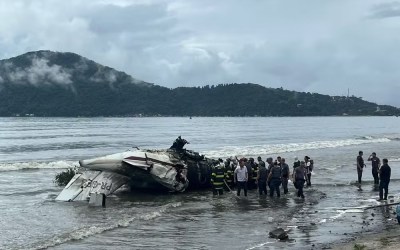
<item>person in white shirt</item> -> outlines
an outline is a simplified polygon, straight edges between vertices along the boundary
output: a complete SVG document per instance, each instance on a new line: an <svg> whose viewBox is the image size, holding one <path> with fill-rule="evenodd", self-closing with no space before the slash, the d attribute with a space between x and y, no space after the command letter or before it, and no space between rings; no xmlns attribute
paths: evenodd
<svg viewBox="0 0 400 250"><path fill-rule="evenodd" d="M234 181L237 186L237 196L240 196L241 189L244 189L244 195L247 196L247 188L248 174L247 169L244 165L244 159L240 159L239 162L239 166L235 169L234 174Z"/></svg>

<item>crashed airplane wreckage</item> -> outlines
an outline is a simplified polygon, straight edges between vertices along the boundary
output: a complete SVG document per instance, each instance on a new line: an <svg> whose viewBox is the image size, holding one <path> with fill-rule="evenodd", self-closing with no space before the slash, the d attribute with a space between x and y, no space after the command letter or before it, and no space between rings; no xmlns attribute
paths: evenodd
<svg viewBox="0 0 400 250"><path fill-rule="evenodd" d="M113 193L124 185L128 185L133 189L163 190L173 192L182 192L188 189L198 189L210 187L211 183L210 179L211 175L212 167L216 161L205 157L196 152L182 148L189 142L179 136L168 150L147 150L135 149L124 152L91 159L83 160L79 161L81 169L70 181L56 199L62 201L68 201L89 200L91 194L101 194L107 196Z"/></svg>

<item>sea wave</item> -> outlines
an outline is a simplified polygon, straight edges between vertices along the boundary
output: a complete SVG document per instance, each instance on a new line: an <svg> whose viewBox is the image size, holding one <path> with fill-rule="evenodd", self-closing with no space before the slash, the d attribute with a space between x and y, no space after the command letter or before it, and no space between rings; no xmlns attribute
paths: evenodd
<svg viewBox="0 0 400 250"><path fill-rule="evenodd" d="M392 141L388 138L382 138L365 137L357 139L334 140L328 141L314 141L302 143L295 143L267 145L238 146L227 146L219 148L215 150L211 150L203 152L207 156L212 158L238 156L249 156L268 155L280 153L294 152L298 151L314 149L334 148L355 145L367 144L376 143L384 143Z"/></svg>
<svg viewBox="0 0 400 250"><path fill-rule="evenodd" d="M376 138L367 136L354 139L324 141L314 141L302 143L292 143L268 145L234 146L224 146L213 150L203 151L202 153L208 157L213 158L222 158L234 156L244 156L248 157L253 156L278 154L279 153L295 152L304 150L317 149L332 148L363 144L380 143L384 143L392 141L392 139L386 138ZM31 169L61 169L72 168L79 165L78 161L56 161L52 162L28 162L6 163L0 163L0 172L5 171L13 171ZM400 158L389 159L389 162L396 162L400 161ZM344 167L342 166L336 166L334 169Z"/></svg>
<svg viewBox="0 0 400 250"><path fill-rule="evenodd" d="M92 225L87 227L83 227L70 232L55 236L43 242L38 243L33 246L27 248L32 249L45 249L51 247L57 246L71 241L84 239L93 235L99 234L119 227L128 227L133 221L138 220L152 220L163 215L168 209L177 207L182 206L182 202L177 202L164 205L160 207L155 211L150 212L140 215L134 216L127 214L120 219L110 224L105 225L103 224Z"/></svg>
<svg viewBox="0 0 400 250"><path fill-rule="evenodd" d="M57 161L53 162L28 162L8 163L0 163L0 172L9 171L27 170L32 169L61 169L72 168L79 165L80 164L76 161Z"/></svg>

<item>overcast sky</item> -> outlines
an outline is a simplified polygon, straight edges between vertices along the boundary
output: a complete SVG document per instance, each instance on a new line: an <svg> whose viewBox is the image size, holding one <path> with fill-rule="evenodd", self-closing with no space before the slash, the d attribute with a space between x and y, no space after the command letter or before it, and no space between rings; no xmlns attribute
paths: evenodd
<svg viewBox="0 0 400 250"><path fill-rule="evenodd" d="M370 0L255 0L251 1L235 0L199 0L195 1L187 0L67 0L0 0L0 59L10 58L29 51L46 50L77 53L104 65L123 71L138 79L168 87L187 86L239 82L253 82L269 87L282 87L290 90L315 92L333 95L346 95L349 88L351 95L382 104L391 104L400 107L400 10L400 1Z"/></svg>

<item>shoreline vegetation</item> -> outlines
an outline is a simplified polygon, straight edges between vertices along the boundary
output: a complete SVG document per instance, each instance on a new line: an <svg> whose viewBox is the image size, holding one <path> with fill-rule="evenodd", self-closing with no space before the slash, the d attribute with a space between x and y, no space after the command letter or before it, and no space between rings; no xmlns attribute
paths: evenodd
<svg viewBox="0 0 400 250"><path fill-rule="evenodd" d="M317 116L400 116L400 108L387 105L379 105L349 94L345 96L332 96L316 93L292 91L281 88L267 87L252 83L225 83L214 85L207 85L200 87L185 87L169 88L138 80L125 73L97 63L74 53L64 53L48 51L34 51L12 58L0 61L0 73L1 77L0 88L0 117L28 116L49 117L282 117L287 116L294 117ZM39 72L45 68L47 73L34 75L28 72Z"/></svg>

